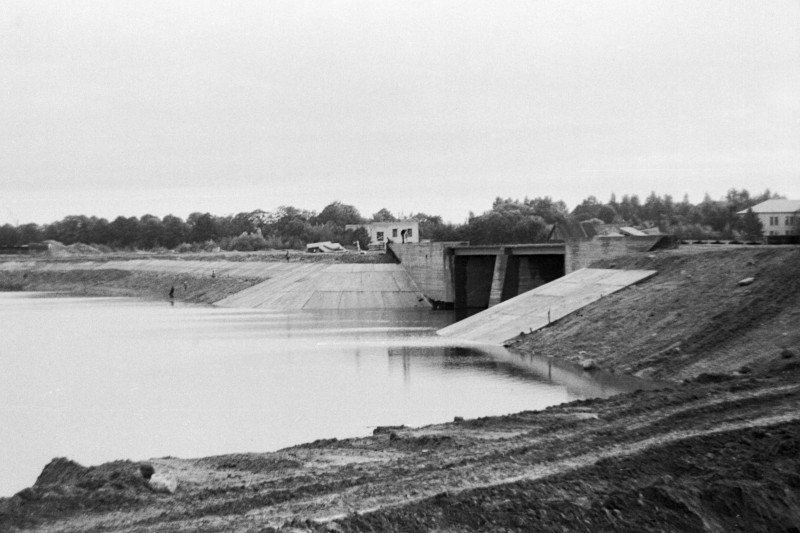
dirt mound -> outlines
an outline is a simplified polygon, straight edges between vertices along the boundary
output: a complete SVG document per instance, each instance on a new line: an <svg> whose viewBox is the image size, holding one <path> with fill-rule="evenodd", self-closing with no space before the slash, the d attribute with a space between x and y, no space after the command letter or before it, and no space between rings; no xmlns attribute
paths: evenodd
<svg viewBox="0 0 800 533"><path fill-rule="evenodd" d="M203 459L199 459L199 463L209 467L221 470L234 470L251 472L255 473L270 472L280 470L295 469L302 466L301 462L285 457L264 457L263 454L234 454Z"/></svg>
<svg viewBox="0 0 800 533"><path fill-rule="evenodd" d="M104 253L97 248L90 245L85 244L81 243L76 243L71 245L67 246L67 248L71 254L76 255L101 255Z"/></svg>
<svg viewBox="0 0 800 533"><path fill-rule="evenodd" d="M748 429L689 439L624 458L602 460L591 466L541 480L516 482L454 494L445 492L415 504L348 517L334 524L341 531L619 531L630 532L653 531L796 531L796 519L800 514L800 456L800 422L764 428Z"/></svg>
<svg viewBox="0 0 800 533"><path fill-rule="evenodd" d="M66 458L55 458L45 467L34 484L34 488L53 486L73 486L84 489L97 490L106 487L122 490L132 489L137 490L147 487L147 480L143 473L142 464L128 461L116 461L93 467L85 467Z"/></svg>
<svg viewBox="0 0 800 533"><path fill-rule="evenodd" d="M92 246L81 243L77 243L69 245L65 245L57 241L52 240L48 240L43 242L48 246L48 254L53 257L68 257L88 255L102 255L103 252Z"/></svg>
<svg viewBox="0 0 800 533"><path fill-rule="evenodd" d="M45 466L42 472L37 479L34 486L39 486L57 484L66 484L75 485L79 480L87 475L89 469L71 460L63 458L55 458Z"/></svg>
<svg viewBox="0 0 800 533"><path fill-rule="evenodd" d="M403 450L427 450L433 448L452 446L454 445L454 440L451 436L437 435L423 435L418 437L408 436L403 436L393 432L389 436L390 445L395 448Z"/></svg>
<svg viewBox="0 0 800 533"><path fill-rule="evenodd" d="M23 490L10 498L0 501L0 531L9 526L28 527L53 517L59 517L65 514L82 510L100 511L123 508L153 497L153 492L148 483L148 478L153 472L152 465L127 461L116 461L93 467L85 467L66 458L54 458L43 470L32 487Z"/></svg>

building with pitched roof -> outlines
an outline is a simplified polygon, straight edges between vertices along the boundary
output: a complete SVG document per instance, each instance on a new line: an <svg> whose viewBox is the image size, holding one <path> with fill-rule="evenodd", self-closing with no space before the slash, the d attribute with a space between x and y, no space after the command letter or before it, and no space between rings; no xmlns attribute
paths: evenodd
<svg viewBox="0 0 800 533"><path fill-rule="evenodd" d="M396 221L374 222L362 224L349 224L345 226L345 230L354 230L362 227L366 229L370 236L369 248L374 249L383 249L388 242L403 243L419 243L419 222L415 220L404 220L402 221Z"/></svg>
<svg viewBox="0 0 800 533"><path fill-rule="evenodd" d="M800 221L800 200L771 199L753 206L752 209L762 223L764 236L798 235L798 221ZM748 210L742 210L736 214L741 215L746 214Z"/></svg>

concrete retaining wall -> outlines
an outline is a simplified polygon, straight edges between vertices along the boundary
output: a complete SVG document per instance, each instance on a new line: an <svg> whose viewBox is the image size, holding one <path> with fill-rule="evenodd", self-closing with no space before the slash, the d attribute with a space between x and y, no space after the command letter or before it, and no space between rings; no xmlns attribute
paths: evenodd
<svg viewBox="0 0 800 533"><path fill-rule="evenodd" d="M430 300L441 302L452 302L456 299L453 290L453 256L445 254L445 250L451 246L468 244L461 242L428 242L430 243L407 244L391 243L390 248L400 261L404 269L414 281L421 292Z"/></svg>
<svg viewBox="0 0 800 533"><path fill-rule="evenodd" d="M632 253L650 251L663 237L659 235L654 236L597 236L590 240L574 240L566 242L565 272L570 273L585 268L595 261L624 255Z"/></svg>

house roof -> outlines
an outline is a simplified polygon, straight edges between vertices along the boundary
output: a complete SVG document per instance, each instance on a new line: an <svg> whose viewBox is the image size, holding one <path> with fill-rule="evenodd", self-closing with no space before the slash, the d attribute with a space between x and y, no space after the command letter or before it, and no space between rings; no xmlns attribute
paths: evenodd
<svg viewBox="0 0 800 533"><path fill-rule="evenodd" d="M751 207L754 213L794 213L800 210L800 200L771 199ZM748 210L742 210L736 214L744 215Z"/></svg>
<svg viewBox="0 0 800 533"><path fill-rule="evenodd" d="M630 227L620 227L619 230L622 234L626 235L635 236L646 236L647 234L637 229Z"/></svg>

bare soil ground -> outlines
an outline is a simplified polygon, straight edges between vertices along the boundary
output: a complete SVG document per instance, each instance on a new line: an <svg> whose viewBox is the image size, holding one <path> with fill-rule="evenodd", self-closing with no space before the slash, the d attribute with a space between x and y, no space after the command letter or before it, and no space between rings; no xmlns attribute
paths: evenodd
<svg viewBox="0 0 800 533"><path fill-rule="evenodd" d="M237 454L196 459L161 458L142 463L120 461L87 468L63 459L52 461L32 487L0 502L0 530L85 531L800 531L800 389L798 248L758 248L734 250L678 250L614 261L617 268L657 268L660 274L643 284L603 300L521 341L516 349L554 352L572 359L593 357L603 366L676 380L672 388L569 403L542 411L462 421L419 428L380 427L369 438L319 441L271 453ZM157 477L178 484L174 491L165 490ZM756 277L752 285L738 286L744 277Z"/></svg>
<svg viewBox="0 0 800 533"><path fill-rule="evenodd" d="M519 338L514 345L515 350L539 353L572 360L593 359L605 369L651 378L681 379L707 373L751 370L778 355L785 349L800 350L800 247L777 246L767 247L720 246L708 245L686 247L601 261L593 265L598 268L651 269L659 271L657 275L637 285L609 296L559 321L556 325ZM753 277L753 283L743 286L738 282Z"/></svg>
<svg viewBox="0 0 800 533"><path fill-rule="evenodd" d="M0 271L0 290L13 291L45 291L67 296L133 297L156 300L168 300L170 288L175 287L174 300L193 303L211 304L264 280L256 277L249 278L196 276L188 274L181 274L119 270L95 270L75 269L59 271Z"/></svg>

